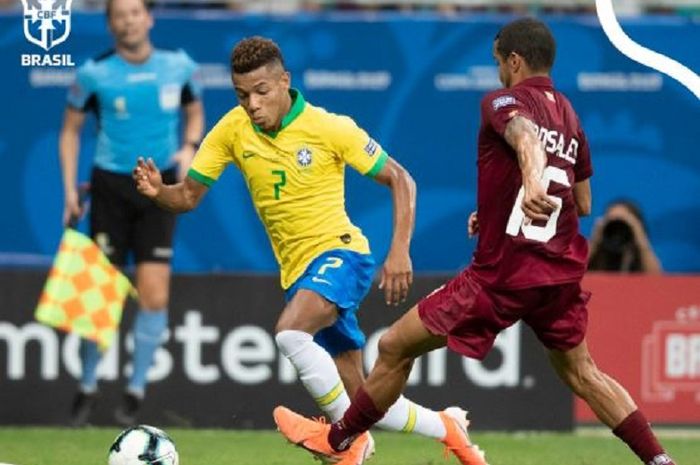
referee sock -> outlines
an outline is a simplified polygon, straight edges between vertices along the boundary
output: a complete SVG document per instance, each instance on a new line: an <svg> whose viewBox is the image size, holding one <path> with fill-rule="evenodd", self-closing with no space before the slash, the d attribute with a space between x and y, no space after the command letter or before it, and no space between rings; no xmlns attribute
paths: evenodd
<svg viewBox="0 0 700 465"><path fill-rule="evenodd" d="M438 412L426 408L407 399L402 395L397 400L389 409L381 420L377 422L377 426L386 430L408 433L414 433L437 439L443 439L447 433L443 422Z"/></svg>
<svg viewBox="0 0 700 465"><path fill-rule="evenodd" d="M644 464L651 465L674 465L672 459L667 455L654 434L648 421L640 410L636 410L624 419L618 426L613 429L613 433L626 443L635 454L641 459Z"/></svg>
<svg viewBox="0 0 700 465"><path fill-rule="evenodd" d="M93 341L87 339L81 338L79 349L79 355L81 362L81 368L80 387L81 391L87 394L93 393L97 391L97 368L102 355L98 348L97 344Z"/></svg>
<svg viewBox="0 0 700 465"><path fill-rule="evenodd" d="M281 352L293 365L302 383L321 409L333 422L339 420L350 404L350 400L347 394L334 362L329 353L315 342L312 335L303 331L291 330L279 331L275 338L277 345Z"/></svg>
<svg viewBox="0 0 700 465"><path fill-rule="evenodd" d="M165 309L153 311L148 311L141 309L136 316L133 327L134 342L133 365L133 372L129 382L127 390L132 393L144 393L147 380L147 373L152 364L155 352L163 341L163 335L167 327L168 315Z"/></svg>

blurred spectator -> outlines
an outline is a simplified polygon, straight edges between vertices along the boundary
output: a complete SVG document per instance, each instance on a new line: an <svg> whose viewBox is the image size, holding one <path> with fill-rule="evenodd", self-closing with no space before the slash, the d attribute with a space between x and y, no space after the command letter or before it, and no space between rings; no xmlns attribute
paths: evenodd
<svg viewBox="0 0 700 465"><path fill-rule="evenodd" d="M589 263L588 270L646 273L659 274L662 270L661 265L651 246L643 216L638 206L633 202L626 200L620 200L612 203L608 206L604 215L596 220L590 240Z"/></svg>
<svg viewBox="0 0 700 465"><path fill-rule="evenodd" d="M292 14L300 11L311 10L317 7L320 2L316 2L301 0L227 0L226 3L229 9L247 13L266 14Z"/></svg>
<svg viewBox="0 0 700 465"><path fill-rule="evenodd" d="M20 1L18 0L0 0L0 10L20 10L22 9L22 5Z"/></svg>
<svg viewBox="0 0 700 465"><path fill-rule="evenodd" d="M568 14L595 14L595 0L589 0L355 0L147 0L151 5L161 9L229 9L243 13L264 14L291 14L304 11L311 12L334 10L339 11L383 11L422 12L432 10L446 17L453 17L461 13L474 13L487 12L517 14L559 13ZM633 16L646 13L657 14L662 13L692 16L700 14L700 4L698 0L615 0L615 12L621 16ZM103 9L107 0L73 0L71 6L72 10L79 11ZM0 10L22 10L21 0L0 0Z"/></svg>

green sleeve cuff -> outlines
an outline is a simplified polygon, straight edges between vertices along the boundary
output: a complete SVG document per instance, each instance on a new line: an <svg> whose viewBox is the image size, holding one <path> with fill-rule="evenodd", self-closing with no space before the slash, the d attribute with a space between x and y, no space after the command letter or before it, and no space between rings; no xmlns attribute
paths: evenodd
<svg viewBox="0 0 700 465"><path fill-rule="evenodd" d="M365 175L374 178L382 169L386 163L388 158L388 154L383 150L373 166Z"/></svg>
<svg viewBox="0 0 700 465"><path fill-rule="evenodd" d="M188 177L189 177L202 184L210 188L214 183L215 179L209 177L198 172L192 168L190 168L187 173Z"/></svg>

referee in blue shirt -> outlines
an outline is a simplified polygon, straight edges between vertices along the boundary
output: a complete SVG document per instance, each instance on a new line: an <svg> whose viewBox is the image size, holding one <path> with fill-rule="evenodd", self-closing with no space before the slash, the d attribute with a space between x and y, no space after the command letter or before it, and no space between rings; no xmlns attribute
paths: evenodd
<svg viewBox="0 0 700 465"><path fill-rule="evenodd" d="M82 213L77 190L77 173L80 133L87 114L94 113L98 123L97 145L91 179L91 203L90 226L92 237L115 265L124 266L131 254L135 267L140 309L134 320L133 370L121 405L115 410L115 419L122 424L134 424L145 393L146 375L167 328L167 312L172 251L172 239L175 216L160 209L136 191L130 173L139 156L153 158L167 182L173 183L185 175L203 133L204 117L196 64L185 52L154 49L149 36L154 20L144 0L107 0L106 11L110 31L116 41L114 49L86 62L78 69L76 80L69 93L59 144L65 199L64 224ZM82 370L79 390L73 402L71 422L74 426L85 425L94 406L97 392L97 366L101 356L94 342L82 339L80 349ZM182 138L178 136L181 113L184 117Z"/></svg>

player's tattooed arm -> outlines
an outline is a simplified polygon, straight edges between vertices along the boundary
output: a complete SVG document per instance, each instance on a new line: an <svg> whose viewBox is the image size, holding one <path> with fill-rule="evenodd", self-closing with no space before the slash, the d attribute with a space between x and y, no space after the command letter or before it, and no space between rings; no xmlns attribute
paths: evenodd
<svg viewBox="0 0 700 465"><path fill-rule="evenodd" d="M529 119L525 117L516 115L508 123L505 129L504 136L509 145L515 150L518 156L518 161L524 178L541 179L546 163L546 156L537 136L536 128L533 122Z"/></svg>
<svg viewBox="0 0 700 465"><path fill-rule="evenodd" d="M536 127L530 119L516 114L508 123L505 129L504 138L516 153L522 176L524 195L522 208L527 217L533 220L547 220L551 212L556 208L556 204L549 198L542 184L542 178L547 160L546 155L538 138Z"/></svg>

